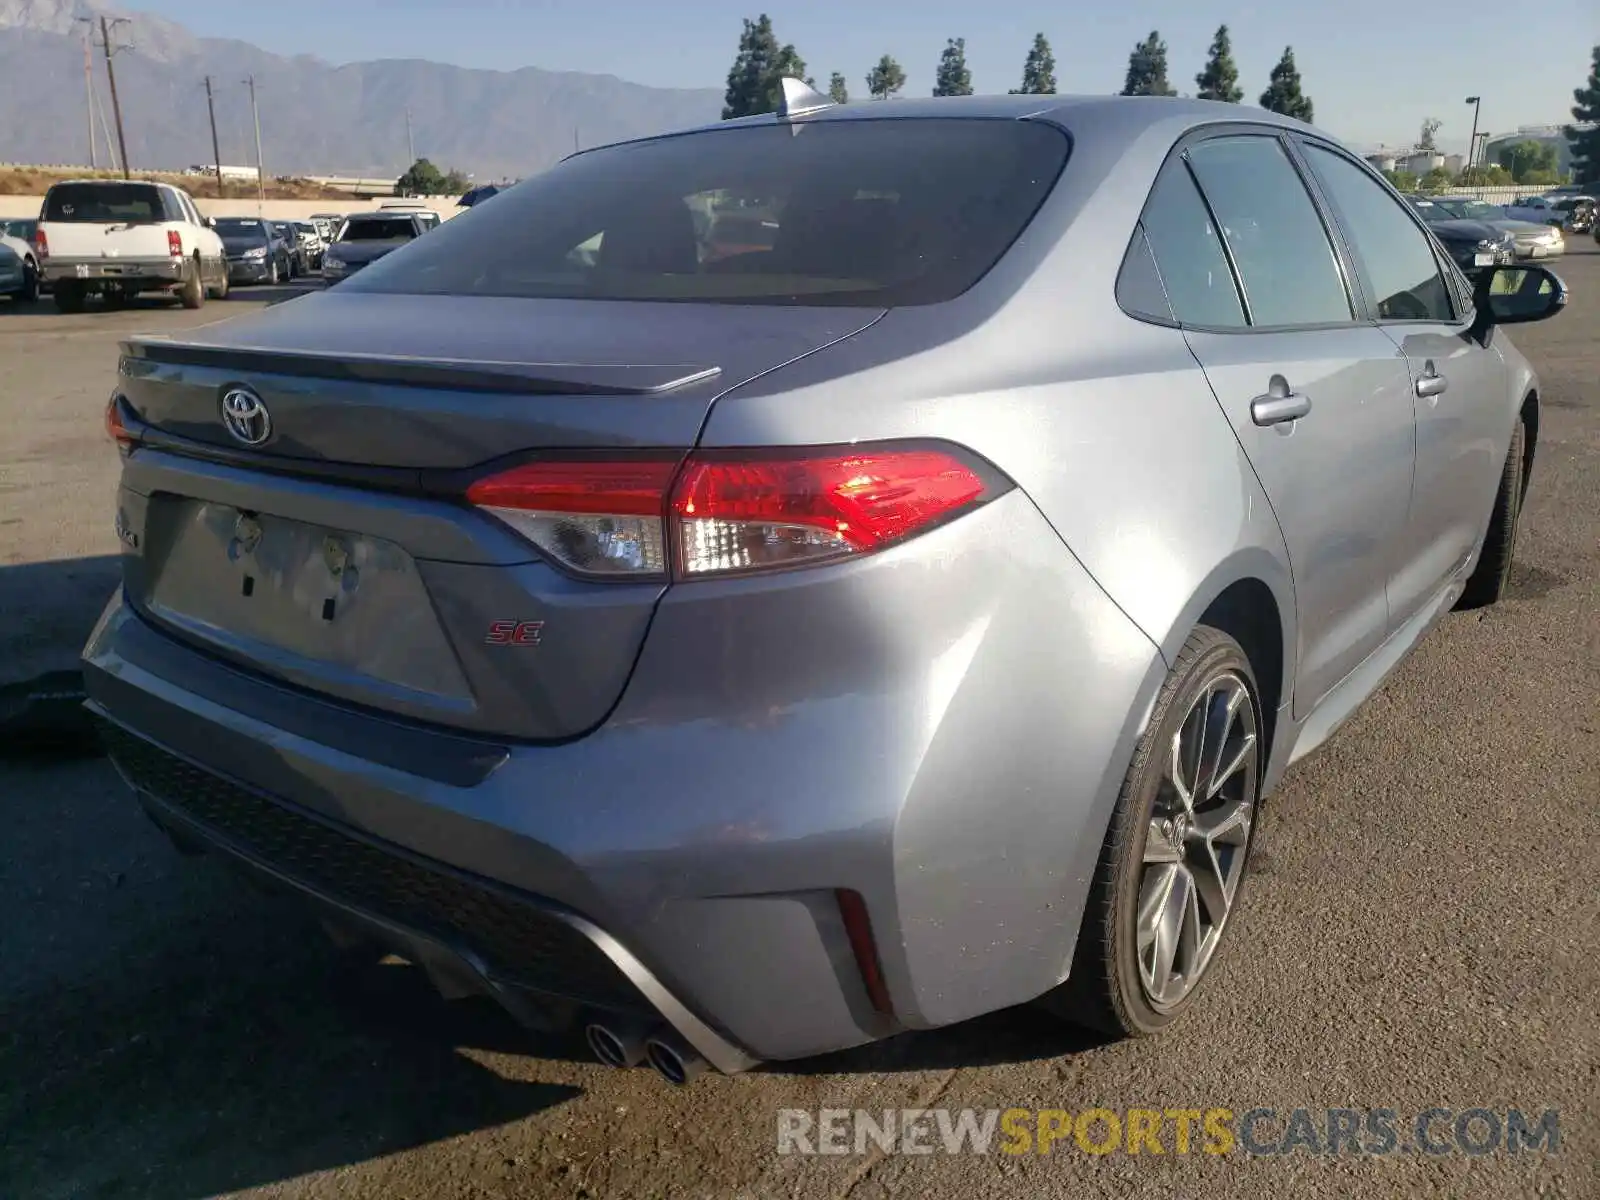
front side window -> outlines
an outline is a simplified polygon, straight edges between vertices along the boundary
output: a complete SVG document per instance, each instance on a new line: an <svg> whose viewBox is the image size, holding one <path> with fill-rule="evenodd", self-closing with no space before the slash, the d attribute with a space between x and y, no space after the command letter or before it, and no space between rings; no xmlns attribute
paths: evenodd
<svg viewBox="0 0 1600 1200"><path fill-rule="evenodd" d="M1305 157L1338 213L1345 233L1381 319L1451 321L1455 319L1450 293L1428 237L1409 217L1398 202L1368 173L1340 154L1312 143L1305 143Z"/></svg>
<svg viewBox="0 0 1600 1200"><path fill-rule="evenodd" d="M777 304L911 305L948 300L969 288L999 260L1031 219L1066 163L1069 142L1059 129L1039 122L971 119L877 119L723 128L605 148L575 156L430 232L425 240L375 264L342 287L373 292Z"/></svg>
<svg viewBox="0 0 1600 1200"><path fill-rule="evenodd" d="M1241 136L1207 139L1188 150L1188 158L1196 178L1222 229L1243 287L1252 326L1301 326L1351 322L1354 315L1333 245L1302 179L1276 136Z"/></svg>

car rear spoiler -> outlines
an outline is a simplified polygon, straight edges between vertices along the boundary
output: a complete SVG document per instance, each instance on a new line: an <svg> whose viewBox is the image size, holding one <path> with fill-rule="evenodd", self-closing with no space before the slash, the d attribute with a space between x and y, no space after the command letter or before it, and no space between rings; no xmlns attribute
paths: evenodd
<svg viewBox="0 0 1600 1200"><path fill-rule="evenodd" d="M494 361L288 349L191 343L162 338L143 338L122 343L123 373L141 375L140 363L197 366L335 380L517 394L642 396L662 394L713 378L722 372L720 366L700 364L606 364Z"/></svg>

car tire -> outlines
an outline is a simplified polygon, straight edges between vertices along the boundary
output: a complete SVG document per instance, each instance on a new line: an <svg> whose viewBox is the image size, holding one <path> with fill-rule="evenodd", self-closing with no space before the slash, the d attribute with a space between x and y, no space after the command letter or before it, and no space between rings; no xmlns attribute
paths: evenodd
<svg viewBox="0 0 1600 1200"><path fill-rule="evenodd" d="M213 300L223 300L227 297L230 286L230 282L225 272L219 283L215 286L209 289L207 293L209 298Z"/></svg>
<svg viewBox="0 0 1600 1200"><path fill-rule="evenodd" d="M81 284L62 281L55 284L53 291L54 302L59 312L71 314L84 312L86 300L86 291Z"/></svg>
<svg viewBox="0 0 1600 1200"><path fill-rule="evenodd" d="M205 301L206 295L201 269L200 260L197 258L192 261L192 267L178 291L178 297L182 307L191 310L201 309Z"/></svg>
<svg viewBox="0 0 1600 1200"><path fill-rule="evenodd" d="M1241 897L1256 829L1265 744L1258 688L1249 659L1237 641L1218 629L1200 626L1188 638L1159 693L1128 770L1101 850L1068 979L1042 999L1047 1007L1068 1019L1118 1039L1158 1033L1187 1010L1204 979L1216 970L1217 956Z"/></svg>
<svg viewBox="0 0 1600 1200"><path fill-rule="evenodd" d="M20 302L33 303L38 301L41 293L40 278L36 265L30 260L24 262L23 277L23 287L14 294L14 299Z"/></svg>
<svg viewBox="0 0 1600 1200"><path fill-rule="evenodd" d="M1515 425L1479 560L1456 605L1457 610L1469 610L1493 605L1503 598L1511 571L1523 498L1526 434L1523 422L1519 419Z"/></svg>

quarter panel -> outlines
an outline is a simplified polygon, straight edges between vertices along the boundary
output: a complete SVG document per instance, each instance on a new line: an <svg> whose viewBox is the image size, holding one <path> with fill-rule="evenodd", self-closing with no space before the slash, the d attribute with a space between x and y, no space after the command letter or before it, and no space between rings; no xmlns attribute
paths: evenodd
<svg viewBox="0 0 1600 1200"><path fill-rule="evenodd" d="M1078 562L1171 661L1209 603L1244 570L1273 590L1286 640L1281 695L1291 694L1296 630L1294 591L1281 532L1264 493L1181 332L1128 319L1111 304L1111 285L1124 245L1101 259L1108 273L1102 304L1063 297L1059 319L1047 333L1029 304L971 328L961 328L953 313L895 311L861 334L720 399L701 438L704 445L762 445L920 437L944 438L970 447L996 464L1027 492Z"/></svg>

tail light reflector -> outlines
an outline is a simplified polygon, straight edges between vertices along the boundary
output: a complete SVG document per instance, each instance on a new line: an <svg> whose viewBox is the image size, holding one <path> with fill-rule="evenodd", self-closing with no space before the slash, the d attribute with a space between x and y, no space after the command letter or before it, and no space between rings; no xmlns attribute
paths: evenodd
<svg viewBox="0 0 1600 1200"><path fill-rule="evenodd" d="M641 459L614 461L533 462L475 482L467 491L467 500L493 514L557 561L580 574L602 576L648 576L665 574L668 566L662 524L664 500L678 465L675 459Z"/></svg>
<svg viewBox="0 0 1600 1200"><path fill-rule="evenodd" d="M879 1012L892 1015L893 1009L886 982L883 976L867 910L863 899L857 891L837 888L835 895L848 939L866 990L874 1008Z"/></svg>
<svg viewBox="0 0 1600 1200"><path fill-rule="evenodd" d="M176 230L167 230L167 239L169 251L169 255L173 257L183 257L183 247L180 233Z"/></svg>
<svg viewBox="0 0 1600 1200"><path fill-rule="evenodd" d="M1011 485L997 472L953 447L879 445L838 449L714 452L678 457L530 462L473 483L466 499L496 516L568 569L587 576L630 577L673 575L682 578L795 566L870 553L924 531L1000 493Z"/></svg>
<svg viewBox="0 0 1600 1200"><path fill-rule="evenodd" d="M35 229L33 242L37 257L41 260L49 258L49 248L48 239L45 231L42 227Z"/></svg>
<svg viewBox="0 0 1600 1200"><path fill-rule="evenodd" d="M126 454L132 447L136 439L123 421L120 394L113 394L107 405L104 417L104 424L107 435L114 442L121 453Z"/></svg>

